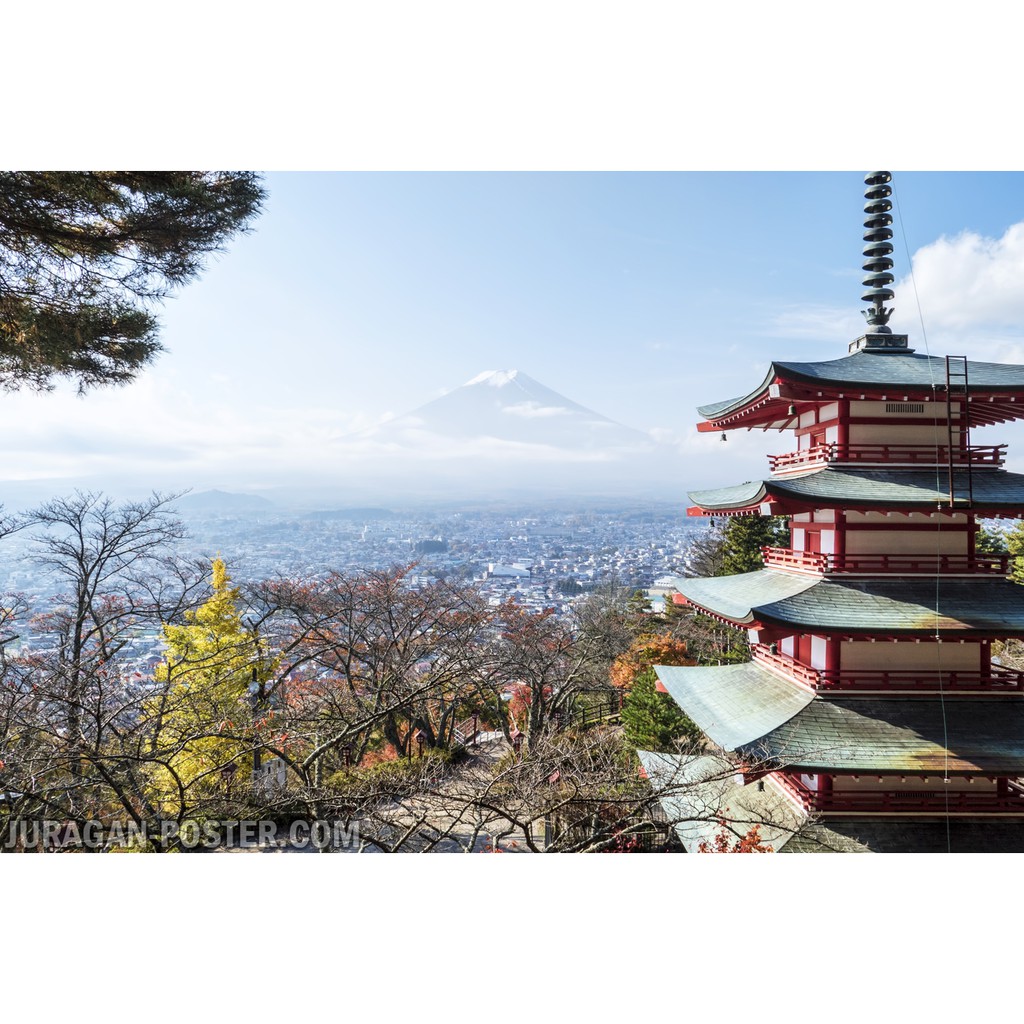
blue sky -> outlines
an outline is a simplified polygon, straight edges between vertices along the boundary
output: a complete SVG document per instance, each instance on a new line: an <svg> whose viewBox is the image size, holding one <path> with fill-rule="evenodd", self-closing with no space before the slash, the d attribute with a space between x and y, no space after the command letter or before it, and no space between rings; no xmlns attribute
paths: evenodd
<svg viewBox="0 0 1024 1024"><path fill-rule="evenodd" d="M183 289L162 308L164 353L134 385L78 398L66 393L8 396L0 412L0 426L19 439L7 460L10 479L73 479L87 485L127 475L142 487L271 487L285 470L315 474L348 434L413 408L487 369L518 368L578 403L676 444L681 485L694 487L750 478L763 472L762 454L781 442L758 435L736 436L728 461L693 431L696 404L739 395L758 382L770 359L836 359L862 328L860 286L862 172L789 173L288 173L268 174L269 200L253 231L212 261L201 280ZM998 361L1024 359L1024 228L1024 178L1019 173L897 173L896 327L924 350L902 232L918 266L915 273L930 350Z"/></svg>

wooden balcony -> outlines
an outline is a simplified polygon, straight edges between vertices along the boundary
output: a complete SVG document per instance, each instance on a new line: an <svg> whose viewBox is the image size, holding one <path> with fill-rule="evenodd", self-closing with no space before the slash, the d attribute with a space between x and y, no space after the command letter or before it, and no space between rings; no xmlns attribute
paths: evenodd
<svg viewBox="0 0 1024 1024"><path fill-rule="evenodd" d="M819 686L821 673L817 670L804 665L790 657L773 650L774 645L770 645L755 643L750 646L753 661L757 662L789 678L808 689L815 691Z"/></svg>
<svg viewBox="0 0 1024 1024"><path fill-rule="evenodd" d="M953 671L943 672L907 670L871 670L851 669L819 672L819 689L831 692L887 691L931 693L944 692L998 692L1008 693L1024 691L1024 673L994 666L986 671Z"/></svg>
<svg viewBox="0 0 1024 1024"><path fill-rule="evenodd" d="M993 665L986 671L950 671L941 673L924 670L875 670L849 669L833 671L815 669L771 648L775 645L752 644L751 651L753 660L809 689L828 693L887 692L920 693L980 692L997 694L1024 692L1024 673Z"/></svg>
<svg viewBox="0 0 1024 1024"><path fill-rule="evenodd" d="M1024 793L1019 786L1010 785L1008 792L1002 793L989 789L964 790L965 778L956 778L950 786L937 779L934 790L908 790L899 775L891 778L892 788L875 791L834 791L821 793L807 788L797 779L787 773L777 772L772 777L809 812L831 814L851 813L916 814L983 814L996 813L1024 815Z"/></svg>
<svg viewBox="0 0 1024 1024"><path fill-rule="evenodd" d="M781 475L807 470L821 465L840 464L864 467L912 467L949 466L951 449L942 445L857 445L828 443L797 451L768 457L771 470L774 474ZM968 446L952 449L953 466L991 467L1003 466L1006 444L991 446Z"/></svg>
<svg viewBox="0 0 1024 1024"><path fill-rule="evenodd" d="M965 575L986 574L1006 577L1009 572L1010 555L1002 554L972 556L945 554L936 555L884 554L845 554L815 553L785 548L763 547L761 551L765 566L816 575L881 575L885 574L912 575Z"/></svg>

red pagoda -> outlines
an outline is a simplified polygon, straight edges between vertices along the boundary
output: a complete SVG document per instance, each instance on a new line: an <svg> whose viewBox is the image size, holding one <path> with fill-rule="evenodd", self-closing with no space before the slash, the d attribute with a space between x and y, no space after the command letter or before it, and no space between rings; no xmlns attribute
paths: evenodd
<svg viewBox="0 0 1024 1024"><path fill-rule="evenodd" d="M757 428L794 432L795 450L771 457L768 479L690 494L692 516L782 515L790 517L790 547L764 549L764 569L738 576L677 579L678 599L704 615L748 631L753 660L741 665L657 668L660 684L703 731L716 753L693 757L642 754L650 778L683 771L693 784L674 797L673 820L693 816L678 832L690 850L713 834L715 817L776 821L760 834L780 850L907 851L1024 850L1024 674L1002 667L993 656L993 642L1024 635L1024 588L1007 579L1007 557L975 550L979 518L1024 517L1024 476L1003 470L1005 445L972 445L970 429L1024 417L1024 367L921 354L888 327L892 283L891 174L877 171L866 177L864 270L867 329L843 358L821 362L774 362L762 382L745 396L699 408L701 432Z"/></svg>

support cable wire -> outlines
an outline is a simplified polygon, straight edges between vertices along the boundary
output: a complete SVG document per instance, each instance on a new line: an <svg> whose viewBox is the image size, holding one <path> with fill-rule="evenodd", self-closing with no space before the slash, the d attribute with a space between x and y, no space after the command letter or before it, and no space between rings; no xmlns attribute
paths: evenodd
<svg viewBox="0 0 1024 1024"><path fill-rule="evenodd" d="M942 660L943 650L940 631L940 595L941 575L938 569L941 557L942 521L938 519L936 525L936 567L934 600L936 663L943 735L944 768L943 775L947 852L951 852L951 841L948 785L950 785L948 728L943 681ZM892 192L915 300L931 383L934 435L937 446L940 430L937 396L938 389L915 275L903 218L896 190L893 186ZM935 472L935 489L937 509L941 510L941 472L936 459ZM946 395L947 429L951 432L952 410L948 386ZM950 462L950 515L953 516L953 470ZM967 409L966 358L964 364L965 395L964 404L965 414ZM950 437L950 459L952 459L952 450Z"/></svg>

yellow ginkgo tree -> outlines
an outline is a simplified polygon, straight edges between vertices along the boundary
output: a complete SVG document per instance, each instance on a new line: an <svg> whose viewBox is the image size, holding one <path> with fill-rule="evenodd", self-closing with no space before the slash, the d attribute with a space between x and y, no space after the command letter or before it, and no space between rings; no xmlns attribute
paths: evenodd
<svg viewBox="0 0 1024 1024"><path fill-rule="evenodd" d="M212 562L212 595L203 605L186 613L184 623L163 625L165 657L154 674L161 693L153 709L155 784L163 803L171 802L179 812L197 809L203 802L249 784L253 767L254 726L251 687L265 683L273 675L278 663L265 650L258 636L243 622L238 588L232 586L225 564L219 557Z"/></svg>

